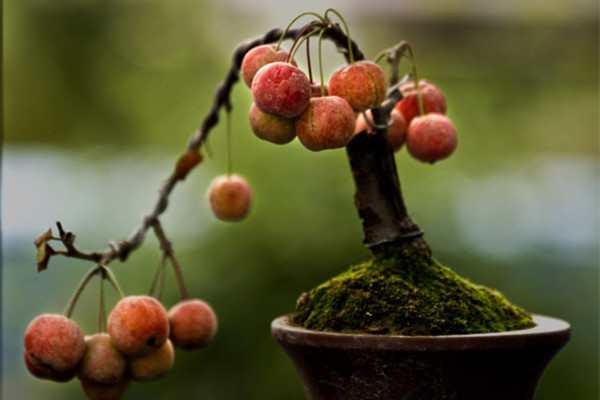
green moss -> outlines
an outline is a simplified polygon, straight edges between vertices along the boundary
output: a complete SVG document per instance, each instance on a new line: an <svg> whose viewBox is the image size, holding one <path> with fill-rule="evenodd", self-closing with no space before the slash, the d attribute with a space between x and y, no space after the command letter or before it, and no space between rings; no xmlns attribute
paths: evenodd
<svg viewBox="0 0 600 400"><path fill-rule="evenodd" d="M310 329L343 332L365 332L407 335L439 335L496 332L527 328L534 325L530 316L523 310L511 304L498 292L469 282L438 262L427 252L399 251L355 266L301 296L298 301L296 313L291 316L291 322Z"/></svg>

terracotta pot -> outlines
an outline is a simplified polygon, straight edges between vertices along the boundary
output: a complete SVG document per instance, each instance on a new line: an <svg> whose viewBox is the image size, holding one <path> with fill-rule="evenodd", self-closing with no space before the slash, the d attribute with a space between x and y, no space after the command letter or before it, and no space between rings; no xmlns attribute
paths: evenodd
<svg viewBox="0 0 600 400"><path fill-rule="evenodd" d="M308 400L361 400L384 399L421 400L532 400L539 382L549 362L570 339L570 326L566 321L535 315L534 320L538 326L529 329L498 333L437 336L405 336L333 333L309 330L288 324L287 317L281 317L273 321L271 328L272 336L290 357L298 372L304 387Z"/></svg>

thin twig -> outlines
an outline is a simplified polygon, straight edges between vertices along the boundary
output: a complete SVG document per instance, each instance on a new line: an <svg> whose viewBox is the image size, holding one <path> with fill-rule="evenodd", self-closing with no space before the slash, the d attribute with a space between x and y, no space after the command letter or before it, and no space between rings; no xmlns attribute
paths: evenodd
<svg viewBox="0 0 600 400"><path fill-rule="evenodd" d="M63 313L67 318L71 318L73 312L76 304L84 289L87 284L91 279L95 275L99 272L101 268L99 265L96 265L90 269L84 276L78 285L75 291L70 299L67 304Z"/></svg>
<svg viewBox="0 0 600 400"><path fill-rule="evenodd" d="M102 265L103 270L105 275L104 275L106 279L110 282L119 295L121 299L125 297L125 295L118 282L114 274L110 268L111 267L105 266L107 265Z"/></svg>
<svg viewBox="0 0 600 400"><path fill-rule="evenodd" d="M190 297L188 297L188 293L186 289L181 269L179 263L177 259L174 255L174 253L172 253L170 258L175 274L181 298L181 300L186 300Z"/></svg>
<svg viewBox="0 0 600 400"><path fill-rule="evenodd" d="M163 250L159 263L155 271L152 282L150 287L149 294L151 296L155 296L158 300L161 296L156 294L156 286L162 286L162 283L159 284L159 281L164 281L164 272L166 264L167 252ZM159 290L160 295L162 290Z"/></svg>
<svg viewBox="0 0 600 400"><path fill-rule="evenodd" d="M105 270L101 269L99 273L100 274L99 281L99 297L98 304L97 327L97 333L106 332L106 319L105 306L104 285L104 281L106 278Z"/></svg>
<svg viewBox="0 0 600 400"><path fill-rule="evenodd" d="M181 299L186 301L188 298L188 293L184 281L183 275L178 261L175 255L175 253L172 247L172 243L168 240L160 223L157 221L153 226L154 231L156 235L159 240L161 249L163 250L163 257L160 263L164 263L165 258L169 258L173 266L176 279L180 293ZM161 264L162 269L161 274L165 275L164 274L164 266L165 265Z"/></svg>

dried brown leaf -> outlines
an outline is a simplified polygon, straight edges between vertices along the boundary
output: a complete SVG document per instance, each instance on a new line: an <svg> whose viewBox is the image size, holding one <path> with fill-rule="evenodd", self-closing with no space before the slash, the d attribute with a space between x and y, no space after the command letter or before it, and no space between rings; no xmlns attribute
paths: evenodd
<svg viewBox="0 0 600 400"><path fill-rule="evenodd" d="M51 257L55 253L53 248L45 242L38 246L37 259L37 268L38 272L42 272L48 268L48 264Z"/></svg>
<svg viewBox="0 0 600 400"><path fill-rule="evenodd" d="M36 238L34 241L35 246L38 248L49 240L53 238L53 236L51 228L49 228L49 229Z"/></svg>
<svg viewBox="0 0 600 400"><path fill-rule="evenodd" d="M187 150L185 154L180 157L176 164L174 173L178 180L184 180L187 175L195 166L201 162L203 158L198 149L192 148Z"/></svg>

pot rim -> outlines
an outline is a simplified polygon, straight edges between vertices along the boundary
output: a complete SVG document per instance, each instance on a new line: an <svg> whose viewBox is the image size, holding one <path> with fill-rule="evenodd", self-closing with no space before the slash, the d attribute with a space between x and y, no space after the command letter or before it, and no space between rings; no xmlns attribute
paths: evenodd
<svg viewBox="0 0 600 400"><path fill-rule="evenodd" d="M569 340L571 328L569 323L563 320L547 316L532 314L536 326L526 329L502 332L450 335L428 336L411 336L380 334L368 334L342 333L311 330L289 323L289 315L278 317L271 324L271 335L277 342L303 346L339 349L373 349L407 351L431 351L502 349L532 346L543 346L563 344Z"/></svg>

